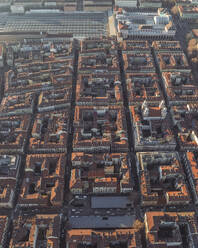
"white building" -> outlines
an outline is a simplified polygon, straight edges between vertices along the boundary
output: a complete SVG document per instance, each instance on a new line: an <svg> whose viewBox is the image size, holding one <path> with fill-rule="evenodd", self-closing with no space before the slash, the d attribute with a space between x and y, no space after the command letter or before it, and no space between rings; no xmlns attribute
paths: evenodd
<svg viewBox="0 0 198 248"><path fill-rule="evenodd" d="M115 6L119 7L123 8L121 7L136 8L137 6L137 0L115 0Z"/></svg>
<svg viewBox="0 0 198 248"><path fill-rule="evenodd" d="M171 16L166 13L149 12L145 13L141 12L128 12L124 10L118 10L116 14L118 36L123 38L126 39L126 38L135 36L138 37L159 38L159 39L163 38L174 37L175 35L176 30L171 20Z"/></svg>
<svg viewBox="0 0 198 248"><path fill-rule="evenodd" d="M23 14L25 11L24 6L20 5L13 5L9 8L11 9L11 13L19 14Z"/></svg>
<svg viewBox="0 0 198 248"><path fill-rule="evenodd" d="M139 0L139 7L145 9L152 9L161 8L162 6L162 1L160 0Z"/></svg>
<svg viewBox="0 0 198 248"><path fill-rule="evenodd" d="M198 5L198 0L190 0L191 4L196 5Z"/></svg>

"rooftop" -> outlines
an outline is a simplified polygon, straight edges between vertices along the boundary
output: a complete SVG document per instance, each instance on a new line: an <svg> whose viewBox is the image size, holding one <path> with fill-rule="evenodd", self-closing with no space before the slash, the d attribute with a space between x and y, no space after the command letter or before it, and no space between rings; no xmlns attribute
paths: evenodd
<svg viewBox="0 0 198 248"><path fill-rule="evenodd" d="M142 102L145 100L152 101L159 101L163 99L163 98L159 85L159 79L157 74L155 73L126 73L126 79L128 94L129 103Z"/></svg>
<svg viewBox="0 0 198 248"><path fill-rule="evenodd" d="M163 72L168 71L176 71L176 72L180 71L190 73L191 69L190 68L186 57L184 53L182 52L159 52L161 53L157 53L156 57L161 71Z"/></svg>
<svg viewBox="0 0 198 248"><path fill-rule="evenodd" d="M32 132L30 140L29 149L35 153L36 152L65 152L66 150L67 135L68 129L69 113L69 109L65 107L64 111L53 111L37 114L33 125Z"/></svg>
<svg viewBox="0 0 198 248"><path fill-rule="evenodd" d="M84 55L80 55L79 58L78 65L79 63L79 72L82 73L91 73L89 72L96 73L101 73L103 74L108 72L113 73L118 72L119 70L119 65L117 55L112 55L105 52L105 53L101 51L99 54L87 55L89 54Z"/></svg>
<svg viewBox="0 0 198 248"><path fill-rule="evenodd" d="M92 196L91 199L91 207L96 209L99 208L103 209L104 208L126 208L131 205L131 202L127 196L107 196L109 197L101 196Z"/></svg>
<svg viewBox="0 0 198 248"><path fill-rule="evenodd" d="M21 164L21 157L18 155L8 155L4 154L0 156L0 207L5 208L3 207L9 208L13 207L13 202L15 195L16 185L17 181L19 178L19 171Z"/></svg>
<svg viewBox="0 0 198 248"><path fill-rule="evenodd" d="M70 59L66 60L58 61L51 62L37 63L31 63L23 65L19 65L16 70L11 70L5 73L6 80L5 85L5 94L8 95L25 92L31 92L43 90L52 90L55 88L62 88L66 86L64 84L71 85L72 79L73 61Z"/></svg>
<svg viewBox="0 0 198 248"><path fill-rule="evenodd" d="M13 227L14 227L10 243L10 248L33 247L35 244L35 247L44 247L49 246L53 248L58 248L60 243L59 244L60 228L60 219L59 215L45 214L47 215L41 215L37 214L39 215L33 215L29 216L25 215L20 215L14 218L13 223Z"/></svg>
<svg viewBox="0 0 198 248"><path fill-rule="evenodd" d="M76 106L75 110L74 123L74 127L75 129L73 145L74 151L91 151L91 152L95 151L99 148L103 151L110 151L114 152L119 151L119 152L124 151L128 151L128 140L126 130L126 122L123 108L119 106L99 107L100 106L95 107L81 106L80 107Z"/></svg>
<svg viewBox="0 0 198 248"><path fill-rule="evenodd" d="M4 215L1 215L0 218L0 240L1 244L4 244L5 238L5 234L6 228L8 224L8 217Z"/></svg>
<svg viewBox="0 0 198 248"><path fill-rule="evenodd" d="M158 102L148 102L145 100L142 104L134 106L129 106L133 120L134 131L135 147L136 151L140 151L145 149L154 150L158 149L161 150L172 150L175 148L176 144L173 133L171 125L171 120L166 108L164 101Z"/></svg>
<svg viewBox="0 0 198 248"><path fill-rule="evenodd" d="M130 193L133 189L133 184L130 169L128 162L128 158L127 154L121 153L112 153L94 154L90 154L82 152L72 153L72 166L70 182L70 191L74 194L87 194L92 193L97 194L104 193L102 194L111 193Z"/></svg>
<svg viewBox="0 0 198 248"><path fill-rule="evenodd" d="M135 248L137 247L141 248L140 234L139 234L138 230L134 229L130 228L132 229L120 229L100 230L84 229L74 230L76 229L68 230L66 234L68 248L76 248L80 246L78 245L88 245L90 244L93 248L96 244L98 248L110 247L114 247L118 245L121 247Z"/></svg>
<svg viewBox="0 0 198 248"><path fill-rule="evenodd" d="M182 150L185 149L189 150L193 149L194 150L198 148L198 141L197 137L198 133L197 126L198 106L197 102L188 102L190 103L181 104L177 105L175 104L171 106L171 114L173 121L173 122L177 129L179 143Z"/></svg>
<svg viewBox="0 0 198 248"><path fill-rule="evenodd" d="M40 206L44 207L55 206L62 206L64 187L64 174L66 162L65 154L36 154L34 155L27 155L26 161L25 172L20 194L18 204L22 206Z"/></svg>
<svg viewBox="0 0 198 248"><path fill-rule="evenodd" d="M176 52L177 51L181 52L182 50L181 46L179 41L168 41L164 40L162 41L153 41L152 44L153 49L154 47L155 52L163 52L172 51Z"/></svg>
<svg viewBox="0 0 198 248"><path fill-rule="evenodd" d="M174 205L189 204L190 200L190 196L185 181L185 175L181 165L179 155L174 152L143 152L141 153L137 153L137 157L140 167L141 193L141 200L143 206L152 205L160 206L169 205Z"/></svg>
<svg viewBox="0 0 198 248"><path fill-rule="evenodd" d="M146 212L145 217L146 231L147 245L152 248L156 248L160 246L163 247L174 245L174 247L180 247L184 248L188 243L187 236L189 235L192 237L191 242L194 247L198 246L197 227L197 222L196 217L194 212Z"/></svg>
<svg viewBox="0 0 198 248"><path fill-rule="evenodd" d="M188 151L184 154L183 158L185 163L187 167L188 175L187 173L190 183L193 194L193 197L196 204L198 203L198 152L196 151Z"/></svg>
<svg viewBox="0 0 198 248"><path fill-rule="evenodd" d="M79 217L74 216L70 216L69 218L69 222L72 228L76 229L87 228L101 228L105 229L114 228L130 228L132 227L135 220L135 216L131 215L119 216L108 216L104 217L100 216L88 215L90 216L77 216Z"/></svg>
<svg viewBox="0 0 198 248"><path fill-rule="evenodd" d="M1 103L0 110L0 116L6 116L22 114L26 113L27 114L32 114L33 112L33 107L35 100L35 95L31 93L27 93L23 95L8 96L3 98Z"/></svg>
<svg viewBox="0 0 198 248"><path fill-rule="evenodd" d="M90 36L93 37L99 37L102 35L106 35L107 16L105 12L88 12L76 11L68 12L48 13L45 11L41 10L40 13L35 11L31 11L27 13L19 15L15 14L10 15L10 14L5 15L1 14L0 17L1 22L0 23L3 32L15 32L19 31L24 32L47 32L57 34L63 33L68 34L73 34L75 38L85 38Z"/></svg>
<svg viewBox="0 0 198 248"><path fill-rule="evenodd" d="M187 72L182 72L176 71L178 72L163 72L162 75L164 83L164 88L165 86L167 96L170 104L175 103L184 103L188 101L196 101L198 98L198 87L196 83L193 78L192 74L186 73Z"/></svg>
<svg viewBox="0 0 198 248"><path fill-rule="evenodd" d="M128 53L123 52L124 68L127 73L134 72L140 72L155 73L155 68L153 58L150 52L142 52L130 51L132 52Z"/></svg>
<svg viewBox="0 0 198 248"><path fill-rule="evenodd" d="M110 74L105 73L103 74L79 74L78 77L77 85L76 90L76 97L77 105L85 104L88 105L93 105L91 104L98 105L112 105L121 103L123 98L122 93L122 89L119 74Z"/></svg>
<svg viewBox="0 0 198 248"><path fill-rule="evenodd" d="M1 117L0 118L0 153L2 154L9 153L7 154L18 152L18 153L22 153L23 152L27 137L27 133L30 122L30 116L28 115L17 115L19 116Z"/></svg>
<svg viewBox="0 0 198 248"><path fill-rule="evenodd" d="M179 11L181 16L185 15L186 14L198 14L198 6L193 4L188 4L190 5L184 6L178 5Z"/></svg>
<svg viewBox="0 0 198 248"><path fill-rule="evenodd" d="M125 40L119 45L121 45L122 51L128 52L136 50L137 51L150 51L150 47L148 41L138 40Z"/></svg>
<svg viewBox="0 0 198 248"><path fill-rule="evenodd" d="M11 178L16 179L18 176L18 172L20 165L21 157L18 155L12 155L2 154L4 155L0 155L0 177L2 181L4 177L5 178Z"/></svg>
<svg viewBox="0 0 198 248"><path fill-rule="evenodd" d="M61 89L56 89L52 90L44 91L41 92L38 98L38 111L41 112L47 111L54 110L62 109L70 106L72 91L72 84L67 83L69 84L65 87Z"/></svg>
<svg viewBox="0 0 198 248"><path fill-rule="evenodd" d="M166 12L168 11L160 11L160 13L154 12L142 12L136 9L136 10L127 9L123 8L119 8L116 12L117 29L118 33L118 37L123 37L121 38L125 39L133 37L137 37L135 39L138 37L156 38L160 39L170 37L174 37L175 35L176 30L172 21L172 17ZM140 7L142 7L142 4L140 0ZM150 2L150 7L152 7L152 2Z"/></svg>
<svg viewBox="0 0 198 248"><path fill-rule="evenodd" d="M91 38L82 40L80 43L80 54L84 54L89 53L87 54L102 53L114 53L117 48L117 44L115 39L114 39L103 37L104 38L97 39Z"/></svg>

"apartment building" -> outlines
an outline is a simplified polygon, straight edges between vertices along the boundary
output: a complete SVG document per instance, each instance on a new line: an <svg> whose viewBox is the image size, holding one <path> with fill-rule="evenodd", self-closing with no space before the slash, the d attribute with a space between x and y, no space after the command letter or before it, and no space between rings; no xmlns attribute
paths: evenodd
<svg viewBox="0 0 198 248"><path fill-rule="evenodd" d="M22 214L15 217L13 221L13 227L14 227L11 238L10 244L10 248L33 247L45 247L58 248L60 244L59 238L60 236L60 216L56 214L48 214L26 215Z"/></svg>
<svg viewBox="0 0 198 248"><path fill-rule="evenodd" d="M198 2L195 3L197 4L190 4L186 6L177 5L179 6L177 6L178 8L179 16L182 21L186 21L190 23L197 23L198 13Z"/></svg>
<svg viewBox="0 0 198 248"><path fill-rule="evenodd" d="M27 137L27 133L30 123L30 116L28 115L19 115L17 116L0 117L0 153L3 154L23 153L26 143Z"/></svg>
<svg viewBox="0 0 198 248"><path fill-rule="evenodd" d="M144 102L145 100L152 101L159 101L163 100L163 96L159 86L159 78L157 74L155 73L139 73L133 72L135 73L126 73L126 80L128 96L129 103L132 104L138 102Z"/></svg>
<svg viewBox="0 0 198 248"><path fill-rule="evenodd" d="M124 68L126 73L138 72L147 73L155 73L156 70L155 69L154 61L152 55L150 51L139 51L139 52L135 50L134 51L128 52L127 53L123 52L123 54Z"/></svg>
<svg viewBox="0 0 198 248"><path fill-rule="evenodd" d="M93 183L93 193L97 194L98 193L116 193L117 191L117 186L118 182L117 178L109 177L105 178L96 178Z"/></svg>
<svg viewBox="0 0 198 248"><path fill-rule="evenodd" d="M150 52L151 50L150 51L150 46L148 42L149 41L143 40L125 40L121 42L120 41L120 46L123 52L126 53L130 53L135 50L137 52Z"/></svg>
<svg viewBox="0 0 198 248"><path fill-rule="evenodd" d="M193 199L196 205L197 203L198 205L198 168L198 155L197 151L186 151L188 152L184 153L183 157L186 168L188 179L190 183L191 189L193 195Z"/></svg>
<svg viewBox="0 0 198 248"><path fill-rule="evenodd" d="M17 115L28 114L32 114L33 112L33 108L35 100L35 95L31 93L27 93L23 95L17 95L4 97L2 100L0 108L0 116L6 116Z"/></svg>
<svg viewBox="0 0 198 248"><path fill-rule="evenodd" d="M179 41L175 41L163 40L161 41L154 41L152 42L152 46L154 49L156 53L165 52L169 52L170 54L170 50L172 52L182 52L182 49Z"/></svg>
<svg viewBox="0 0 198 248"><path fill-rule="evenodd" d="M198 87L196 83L193 78L192 74L187 72L184 72L177 71L173 72L162 72L163 84L164 89L166 93L168 101L170 105L175 104L185 104L186 102L197 101L198 99Z"/></svg>
<svg viewBox="0 0 198 248"><path fill-rule="evenodd" d="M66 234L66 239L67 247L70 248L76 248L84 245L87 246L92 246L92 247L96 246L99 248L109 247L116 246L132 248L140 247L138 248L142 248L140 234L138 230L132 228L130 229L122 229L104 230L82 229L72 229L67 231Z"/></svg>
<svg viewBox="0 0 198 248"><path fill-rule="evenodd" d="M1 245L4 245L5 243L6 236L6 232L8 225L8 217L5 215L1 215L0 218L0 239Z"/></svg>
<svg viewBox="0 0 198 248"><path fill-rule="evenodd" d="M154 212L145 212L145 229L147 242L147 246L151 248L156 248L160 246L163 247L170 247L183 248L187 246L185 245L189 245L192 247L197 247L198 243L197 242L197 220L194 212L166 212L160 211L162 212L158 212L152 211Z"/></svg>
<svg viewBox="0 0 198 248"><path fill-rule="evenodd" d="M34 153L50 153L65 152L66 150L66 146L68 133L68 129L69 117L70 113L68 108L67 108L63 110L65 111L53 111L40 113L36 115L33 126L31 136L29 142L29 150Z"/></svg>
<svg viewBox="0 0 198 248"><path fill-rule="evenodd" d="M168 72L168 71L172 72L176 72L181 71L181 72L190 73L191 71L191 70L186 57L184 53L182 52L177 52L179 51L173 52L173 50L170 54L170 52L162 52L156 53L156 57L159 67L162 72Z"/></svg>
<svg viewBox="0 0 198 248"><path fill-rule="evenodd" d="M175 4L175 5L179 6L177 5L186 6L194 4L197 5L197 0L174 0Z"/></svg>
<svg viewBox="0 0 198 248"><path fill-rule="evenodd" d="M9 208L13 207L13 201L15 196L16 184L19 177L19 170L21 163L21 157L18 155L8 155L4 154L0 156L0 207L4 207Z"/></svg>
<svg viewBox="0 0 198 248"><path fill-rule="evenodd" d="M101 74L96 74L92 73L90 74L79 74L78 77L76 89L76 99L77 105L122 105L123 97L123 95L121 83L120 76L117 72L117 74L111 74L107 73Z"/></svg>
<svg viewBox="0 0 198 248"><path fill-rule="evenodd" d="M38 98L38 112L51 111L62 109L64 109L70 107L71 102L72 88L72 84L69 84L69 81L65 88L60 89L56 89L52 90L44 91L41 92Z"/></svg>
<svg viewBox="0 0 198 248"><path fill-rule="evenodd" d="M132 192L133 188L133 184L130 167L128 155L124 153L105 153L93 154L81 152L72 153L72 168L70 182L70 191L74 194L82 194L84 193L89 194L128 193Z"/></svg>
<svg viewBox="0 0 198 248"><path fill-rule="evenodd" d="M178 153L174 152L141 152L137 154L137 164L139 167L139 173L141 193L141 204L144 206L153 206L176 205L187 205L191 201L190 197L185 180L185 174L182 167Z"/></svg>
<svg viewBox="0 0 198 248"><path fill-rule="evenodd" d="M116 55L117 53L117 43L115 38L110 38L103 37L101 38L90 38L84 39L80 41L80 55L92 55L104 53L108 54L112 54Z"/></svg>
<svg viewBox="0 0 198 248"><path fill-rule="evenodd" d="M133 122L133 128L135 148L136 151L142 151L146 149L149 150L174 150L176 146L176 142L174 136L171 124L171 120L166 107L164 101L158 102L149 102L145 100L142 104L138 104L134 106L129 106L131 113L131 118Z"/></svg>
<svg viewBox="0 0 198 248"><path fill-rule="evenodd" d="M73 53L71 43L65 42L59 43L61 42L45 41L42 43L37 41L33 42L28 41L25 43L20 42L8 44L7 62L11 65L14 63L16 69L11 69L5 73L5 96L9 96L15 94L28 93L33 92L37 92L43 90L53 90L57 88L63 88L72 84L73 61Z"/></svg>
<svg viewBox="0 0 198 248"><path fill-rule="evenodd" d="M50 61L54 60L58 60L62 58L72 57L73 56L72 47L72 42L69 40L55 40L45 39L45 38L41 40L37 39L30 39L26 39L21 41L10 41L6 43L6 58L7 62L10 66L12 66L13 62L17 64L21 62L23 64L31 63L36 62ZM9 60L11 63L9 64Z"/></svg>
<svg viewBox="0 0 198 248"><path fill-rule="evenodd" d="M116 55L106 54L102 52L100 54L88 55L81 55L79 58L79 66L78 66L80 74L81 73L103 73L101 74L108 73L114 73L119 71L119 66L118 59Z"/></svg>
<svg viewBox="0 0 198 248"><path fill-rule="evenodd" d="M179 105L175 104L172 106L170 111L172 119L174 124L177 129L177 134L180 147L183 150L195 150L198 148L197 127L197 115L198 107L196 102L190 102L185 104Z"/></svg>
<svg viewBox="0 0 198 248"><path fill-rule="evenodd" d="M36 154L32 155L27 155L25 169L25 173L18 201L18 205L28 207L40 206L44 207L55 206L60 206L62 205L64 190L64 174L66 162L65 154Z"/></svg>
<svg viewBox="0 0 198 248"><path fill-rule="evenodd" d="M7 72L6 71L5 92L5 96L7 96L24 93L29 92L38 92L42 90L52 90L55 88L64 88L66 84L67 85L71 85L72 80L71 69L72 68L64 68L64 65L62 63L54 63L54 66L51 67L55 69L53 73L53 69L39 73L39 71L35 73L24 72L16 73L15 71L11 70ZM63 68L57 68L62 64ZM36 68L38 68L39 69L40 68L36 66ZM48 67L45 68L48 69ZM30 67L32 66L31 64Z"/></svg>
<svg viewBox="0 0 198 248"><path fill-rule="evenodd" d="M128 152L128 139L126 129L126 121L123 107L117 106L76 106L75 110L74 123L74 128L73 151L85 151L94 152L98 151L109 152Z"/></svg>

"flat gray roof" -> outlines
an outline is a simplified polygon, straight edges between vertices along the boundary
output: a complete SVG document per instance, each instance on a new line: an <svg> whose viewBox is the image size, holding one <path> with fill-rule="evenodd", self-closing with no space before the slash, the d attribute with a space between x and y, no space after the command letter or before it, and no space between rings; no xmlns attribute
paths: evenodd
<svg viewBox="0 0 198 248"><path fill-rule="evenodd" d="M135 220L135 216L134 215L116 216L105 216L107 217L101 216L96 216L93 215L89 216L70 216L69 218L69 222L72 228L128 228L132 227L133 224Z"/></svg>
<svg viewBox="0 0 198 248"><path fill-rule="evenodd" d="M125 208L128 206L126 205L131 203L127 196L120 196L104 197L100 196L98 197L91 197L91 208Z"/></svg>
<svg viewBox="0 0 198 248"><path fill-rule="evenodd" d="M27 32L35 31L39 32L43 32L48 31L46 32L67 33L72 33L76 37L90 37L90 36L94 37L102 35L106 35L107 31L106 27L107 23L107 14L104 12L88 12L78 12L56 13L35 13L19 15L11 14L0 14L0 28L1 32L12 32L16 31Z"/></svg>

